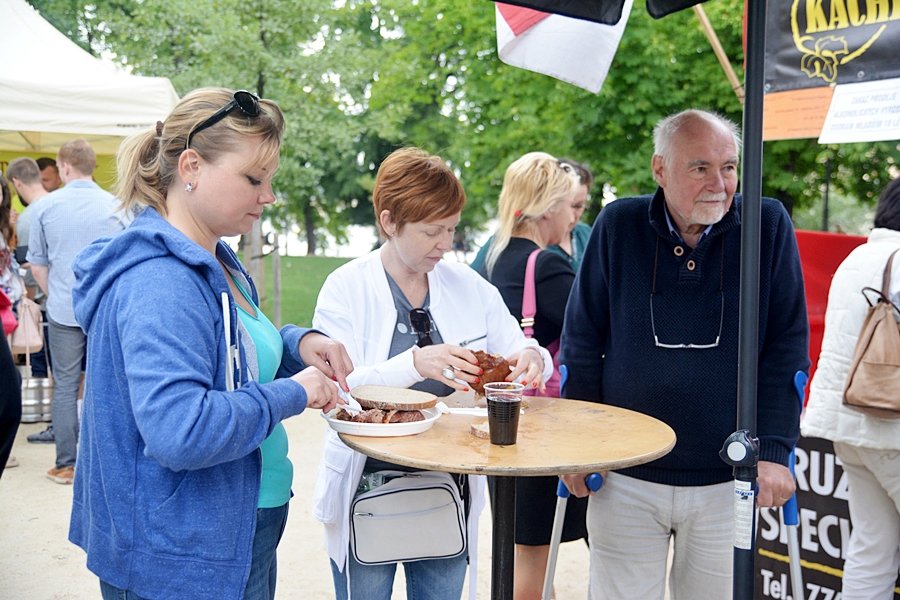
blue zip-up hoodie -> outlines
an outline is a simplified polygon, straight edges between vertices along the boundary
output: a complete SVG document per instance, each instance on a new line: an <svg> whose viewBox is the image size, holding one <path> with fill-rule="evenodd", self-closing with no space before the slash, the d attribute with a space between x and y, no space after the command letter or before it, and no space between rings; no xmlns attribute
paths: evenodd
<svg viewBox="0 0 900 600"><path fill-rule="evenodd" d="M238 318L225 276L216 258L170 225L150 207L123 233L95 241L76 258L73 300L76 318L88 335L88 366L69 540L86 550L88 568L108 583L149 598L241 599L251 563L261 465L258 447L280 421L305 410L307 394L299 384L286 378L263 384L248 381L244 348L237 342L240 359L234 374L235 391L226 391L227 353L221 293L228 293L232 345L238 340ZM280 377L304 368L299 356L299 340L308 330L290 326L283 329L284 357ZM233 252L221 241L216 253L230 271L243 278L256 301L256 291Z"/></svg>

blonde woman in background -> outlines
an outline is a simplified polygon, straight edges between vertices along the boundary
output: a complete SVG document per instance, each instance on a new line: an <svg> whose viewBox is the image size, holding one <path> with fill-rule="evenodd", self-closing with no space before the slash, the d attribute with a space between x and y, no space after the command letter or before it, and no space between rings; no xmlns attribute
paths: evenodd
<svg viewBox="0 0 900 600"><path fill-rule="evenodd" d="M537 309L534 326L534 337L542 347L553 348L561 333L566 303L575 275L570 262L558 253L544 249L561 241L568 235L576 220L576 197L582 182L570 165L544 152L531 152L514 161L507 169L499 199L499 225L486 260L486 278L498 288L510 312L521 322L526 263L532 252L539 249L534 275ZM558 477L523 477L516 480L515 586L514 593L516 600L537 599L541 597L555 509ZM585 518L586 499L573 497L568 500L562 542L586 538Z"/></svg>

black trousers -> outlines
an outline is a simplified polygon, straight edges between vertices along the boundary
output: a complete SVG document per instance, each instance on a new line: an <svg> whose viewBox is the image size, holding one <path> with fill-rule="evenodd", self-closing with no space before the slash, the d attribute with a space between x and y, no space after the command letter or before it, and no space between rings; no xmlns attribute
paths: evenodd
<svg viewBox="0 0 900 600"><path fill-rule="evenodd" d="M21 382L20 375L16 367L7 342L6 336L0 334L0 477L1 477L12 448L18 429L22 414L21 393Z"/></svg>

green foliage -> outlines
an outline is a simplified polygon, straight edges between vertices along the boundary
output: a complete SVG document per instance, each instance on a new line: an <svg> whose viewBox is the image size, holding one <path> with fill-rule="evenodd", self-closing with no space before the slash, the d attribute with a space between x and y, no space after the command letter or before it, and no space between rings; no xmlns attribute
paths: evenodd
<svg viewBox="0 0 900 600"><path fill-rule="evenodd" d="M287 115L288 126L276 188L282 201L267 214L278 230L300 229L311 242L317 233L328 232L341 243L348 224L373 224L370 191L377 167L388 152L402 145L418 145L445 158L458 171L469 198L460 227L479 230L494 213L504 170L516 158L529 151L542 150L588 163L597 176L592 198L601 199L604 187L622 195L653 192L655 185L651 177L652 127L662 117L691 106L716 111L742 123L742 109L694 15L688 9L659 20L650 19L642 2L636 2L602 93L594 95L549 77L507 66L497 59L494 4L488 1L404 0L309 0L299 3L288 0L141 0L30 0L49 19L84 46L112 53L138 73L170 77L180 93L208 84L253 89L277 100ZM832 165L828 189L853 203L870 206L887 180L897 173L900 148L896 142L819 146L814 139L765 143L762 190L801 212L818 205L824 192L826 164ZM703 5L728 56L742 80L742 0L717 0ZM591 220L601 206L595 201L585 218Z"/></svg>
<svg viewBox="0 0 900 600"><path fill-rule="evenodd" d="M832 145L818 145L816 139L769 142L764 145L764 193L777 197L785 202L788 207L795 207L803 211L814 210L822 201L827 185L831 193L845 196L850 204L848 208L852 214L852 206L858 207L857 214L865 214L873 207L880 193L900 167L900 145L896 142L885 142Z"/></svg>
<svg viewBox="0 0 900 600"><path fill-rule="evenodd" d="M40 14L46 20L67 37L83 49L97 56L99 48L95 48L93 43L97 37L97 32L92 10L81 0L36 0L29 2Z"/></svg>
<svg viewBox="0 0 900 600"><path fill-rule="evenodd" d="M91 31L90 47L110 53L138 74L169 77L180 95L206 85L248 89L277 100L288 119L281 166L275 185L281 203L267 214L280 230L304 222L309 232L330 231L340 242L353 211L348 212L367 192L358 182L363 171L351 161L365 130L365 120L351 117L371 77L371 58L354 51L356 32L337 30L328 23L336 14L329 0L308 0L300 4L287 0L217 0L213 3L184 0L103 1L92 3L76 0L35 0L31 3L45 16L65 24L64 32L77 39L77 31Z"/></svg>
<svg viewBox="0 0 900 600"><path fill-rule="evenodd" d="M327 276L334 270L349 260L345 258L323 257L281 257L282 285L282 324L294 324L310 328L318 294ZM273 315L272 297L272 277L266 277L266 288L261 309L269 316ZM267 270L271 271L271 257L267 257L266 266Z"/></svg>
<svg viewBox="0 0 900 600"><path fill-rule="evenodd" d="M818 200L817 204L812 205L802 212L794 214L795 226L800 229L815 230L825 230L849 234L866 235L871 231L874 214L874 206L864 208L848 197L836 194L829 190L828 201L827 228L823 222L826 218L825 214L825 197Z"/></svg>

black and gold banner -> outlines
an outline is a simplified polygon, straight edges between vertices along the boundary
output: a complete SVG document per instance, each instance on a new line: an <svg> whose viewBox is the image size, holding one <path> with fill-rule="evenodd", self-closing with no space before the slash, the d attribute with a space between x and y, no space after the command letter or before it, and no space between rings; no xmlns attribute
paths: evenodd
<svg viewBox="0 0 900 600"><path fill-rule="evenodd" d="M804 593L804 600L840 600L843 568L852 527L847 503L848 485L839 461L835 455L830 440L801 437L796 448L796 471L799 518L798 536ZM788 548L788 532L778 509L761 509L758 516L759 524L757 541L758 551L756 562L756 599L793 600ZM900 579L893 598L900 600Z"/></svg>
<svg viewBox="0 0 900 600"><path fill-rule="evenodd" d="M900 77L900 0L769 0L766 37L766 92L862 82Z"/></svg>

